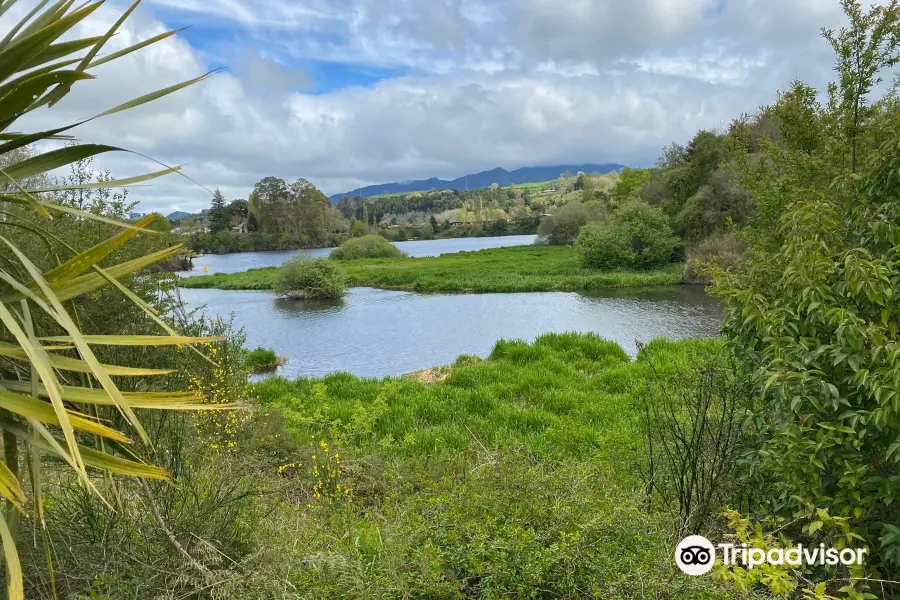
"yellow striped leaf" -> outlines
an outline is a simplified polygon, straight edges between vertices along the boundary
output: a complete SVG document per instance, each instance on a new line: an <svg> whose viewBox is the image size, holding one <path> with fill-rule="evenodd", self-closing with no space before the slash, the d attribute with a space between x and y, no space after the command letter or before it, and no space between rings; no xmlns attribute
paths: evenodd
<svg viewBox="0 0 900 600"><path fill-rule="evenodd" d="M16 548L14 539L4 516L0 513L0 540L2 540L4 554L7 572L8 588L8 600L24 600L24 592L23 579L21 565Z"/></svg>
<svg viewBox="0 0 900 600"><path fill-rule="evenodd" d="M82 337L87 343L97 345L124 346L148 346L152 347L211 343L222 341L223 337L164 336L141 335L83 335ZM39 338L43 341L68 343L74 340L68 336L51 336Z"/></svg>
<svg viewBox="0 0 900 600"><path fill-rule="evenodd" d="M0 390L0 407L28 419L32 419L45 423L59 425L59 419L51 405L33 397L4 390ZM68 418L74 428L80 430L103 437L126 443L130 441L128 437L118 431L72 411L68 411Z"/></svg>
<svg viewBox="0 0 900 600"><path fill-rule="evenodd" d="M23 509L27 499L25 493L16 477L8 467L5 462L0 461L0 494L18 508Z"/></svg>

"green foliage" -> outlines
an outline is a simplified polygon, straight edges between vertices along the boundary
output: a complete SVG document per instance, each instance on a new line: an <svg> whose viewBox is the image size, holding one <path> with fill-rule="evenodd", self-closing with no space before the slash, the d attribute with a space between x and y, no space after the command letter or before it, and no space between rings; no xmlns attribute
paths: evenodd
<svg viewBox="0 0 900 600"><path fill-rule="evenodd" d="M209 217L210 226L209 224L210 231L214 234L225 231L230 231L231 225L231 213L225 203L224 197L218 189L216 189L212 201Z"/></svg>
<svg viewBox="0 0 900 600"><path fill-rule="evenodd" d="M709 579L673 574L671 552L675 542L665 514L645 509L634 466L636 442L640 434L639 408L641 383L653 373L643 361L631 362L621 348L592 335L550 334L532 343L500 341L486 361L460 361L443 381L429 386L409 379L371 380L338 373L322 379L269 379L254 386L262 405L281 407L287 431L301 443L324 439L346 467L340 481L351 490L344 500L316 498L307 465L322 460L322 446L309 444L296 458L303 462L294 479L303 509L268 524L260 537L275 535L288 542L269 548L262 561L270 565L267 580L275 582L289 572L291 594L322 597L533 598L616 597L728 598L732 594ZM680 358L695 343L656 342L660 370L666 370L670 356Z"/></svg>
<svg viewBox="0 0 900 600"><path fill-rule="evenodd" d="M144 478L168 479L168 470L144 462L138 455L152 444L148 430L135 413L137 408L199 409L202 398L192 393L147 396L146 387L126 397L115 378L140 378L150 382L167 371L102 363L84 332L78 316L78 306L95 302L104 288L113 288L166 335L138 339L120 330L95 345L146 347L203 343L215 340L179 336L146 302L119 282L180 251L178 245L119 264L110 259L158 216L152 215L133 225L114 221L127 209L124 193L111 203L108 196L94 195L104 202L76 208L64 200L84 199L81 191L132 185L178 171L172 168L115 181L106 176L99 182L65 182L49 190L49 172L121 148L98 144L72 144L54 148L55 142L80 124L140 106L200 81L201 77L146 94L121 105L94 110L94 116L47 131L23 132L20 118L30 112L57 105L77 84L94 79L98 64L115 60L174 34L167 32L99 59L95 59L138 2L100 36L80 39L67 34L98 27L89 18L102 4L98 2L73 7L72 2L40 3L16 22L3 21L5 36L0 42L2 95L0 115L4 234L0 254L4 265L0 290L0 336L5 351L0 369L3 392L2 431L5 451L0 466L0 493L5 505L0 521L7 594L13 600L24 598L23 570L17 548L22 537L22 516L33 510L33 522L43 523L47 484L43 458L57 461L54 472L81 484L92 495L100 495L99 484L92 480L94 468L104 473L106 488L115 485L114 474L129 475L146 485ZM67 222L77 220L116 226L116 233L85 249L76 248L43 227L55 217ZM0 16L7 15L14 2L0 5ZM36 155L24 148L32 144L43 151ZM133 438L138 442L133 449L123 449ZM55 204L47 192L60 192ZM55 336L61 343L43 342ZM46 269L35 263L52 263ZM59 120L45 114L40 119Z"/></svg>
<svg viewBox="0 0 900 600"><path fill-rule="evenodd" d="M612 189L610 195L615 207L633 198L638 191L651 180L652 175L652 171L648 169L632 169L627 167L622 170L615 186Z"/></svg>
<svg viewBox="0 0 900 600"><path fill-rule="evenodd" d="M267 177L256 184L247 201L237 200L224 207L224 199L215 199L209 215L211 235L193 234L189 244L194 251L238 251L325 247L338 244L349 235L349 224L324 195L309 182L301 178L289 186L284 180L274 177ZM246 225L247 233L232 233L231 228L232 220Z"/></svg>
<svg viewBox="0 0 900 600"><path fill-rule="evenodd" d="M324 258L315 259L306 253L302 253L287 261L275 271L272 281L272 286L275 291L284 296L296 299L339 298L345 294L346 274L339 264Z"/></svg>
<svg viewBox="0 0 900 600"><path fill-rule="evenodd" d="M736 232L728 232L714 235L689 248L686 253L683 281L686 283L705 284L711 283L714 274L734 267L744 256L747 250L747 246L742 236Z"/></svg>
<svg viewBox="0 0 900 600"><path fill-rule="evenodd" d="M274 350L261 347L256 348L245 352L243 356L243 361L245 366L252 371L259 372L273 371L283 364L283 358L278 356Z"/></svg>
<svg viewBox="0 0 900 600"><path fill-rule="evenodd" d="M732 227L743 225L750 217L752 210L751 195L737 186L733 176L725 171L716 171L710 175L708 182L699 188L696 194L690 197L673 220L675 231L686 241L698 241L723 232Z"/></svg>
<svg viewBox="0 0 900 600"><path fill-rule="evenodd" d="M672 232L667 219L660 209L639 200L634 200L627 203L606 220L589 224L584 227L575 245L583 265L590 268L607 269L626 267L642 269L664 265L671 262L679 242Z"/></svg>
<svg viewBox="0 0 900 600"><path fill-rule="evenodd" d="M900 62L900 12L894 0L886 6L875 5L865 12L860 0L843 0L842 5L850 24L839 31L826 30L822 33L832 47L837 59L835 69L839 75L839 81L829 87L829 106L836 116L842 139L850 153L850 168L853 173L857 171L859 139L874 107L867 103L867 97L882 80L880 73Z"/></svg>
<svg viewBox="0 0 900 600"><path fill-rule="evenodd" d="M343 261L370 258L405 258L406 254L383 237L378 235L367 235L359 238L352 238L346 241L339 247L332 251L329 257L330 259Z"/></svg>
<svg viewBox="0 0 900 600"><path fill-rule="evenodd" d="M722 275L715 291L726 300L726 330L736 353L754 367L765 392L755 407L754 425L763 437L763 443L754 463L771 481L770 509L795 514L808 514L826 505L833 515L848 519L853 532L871 546L888 531L884 527L900 518L894 499L900 492L893 466L898 458L897 408L900 404L896 375L900 370L897 347L900 321L900 187L898 183L900 124L894 116L883 148L862 163L864 175L837 179L830 195L793 192L793 204L782 218L778 238L781 246L772 251L755 248L745 268ZM885 567L898 568L884 556Z"/></svg>
<svg viewBox="0 0 900 600"><path fill-rule="evenodd" d="M617 269L604 272L582 266L576 253L572 248L555 246L521 246L442 255L438 257L395 259L368 259L341 263L347 274L349 285L426 292L450 291L475 293L482 292L570 291L655 285L670 285L679 283L681 275L680 265L665 266L650 270ZM179 285L186 288L249 289L272 289L276 268L261 268L239 273L189 277L179 280Z"/></svg>
<svg viewBox="0 0 900 600"><path fill-rule="evenodd" d="M830 595L827 582L817 583L787 564L775 565L767 562L752 569L746 569L738 566L728 567L717 562L711 574L718 581L732 585L738 590L743 592L755 588L766 588L775 597L801 598L805 600L837 600L835 596ZM767 553L771 550L793 548L798 545L783 532L785 523L773 533L767 533L736 511L726 511L728 530L727 539L736 545L745 544L749 547L757 548ZM849 530L846 519L831 516L826 509L820 509L806 521L803 529L823 530L833 534L836 548L857 548L857 541ZM838 581L845 584L836 592L852 600L868 600L878 598L864 591L867 585L865 581L853 581L849 578ZM861 567L853 566L848 574L855 578L863 578L864 573Z"/></svg>
<svg viewBox="0 0 900 600"><path fill-rule="evenodd" d="M571 245L577 238L581 228L591 220L596 220L604 216L604 210L598 205L588 206L577 200L571 200L555 211L552 216L543 218L538 229L539 242L554 245Z"/></svg>
<svg viewBox="0 0 900 600"><path fill-rule="evenodd" d="M145 449L146 458L168 469L173 479L144 486L133 477L113 481L95 476L91 481L103 491L103 500L62 469L48 470L44 518L25 521L22 562L28 598L93 598L131 598L138 589L149 597L170 597L176 593L202 596L212 580L223 582L237 576L234 562L251 560L258 528L268 512L257 500L260 491L271 486L265 479L249 478L248 457L254 453L254 437L266 426L261 419L247 422L239 431L211 439L230 439L233 448L226 450L214 448L209 435L200 435L200 426L212 423L198 418L206 415L226 424L246 411L224 411L190 415L167 410L142 414L146 428L153 434L154 447ZM115 357L151 367L173 369L172 375L124 387L125 391L145 390L148 382L155 393L176 392L198 386L211 403L246 399L247 375L239 361L242 332L233 330L229 322L190 315L171 295L138 287L135 292L153 298L154 308L171 315L179 330L191 335L224 337L198 354L188 349L114 348ZM131 320L134 332L151 333L153 325L140 317L142 312L119 302L101 313L109 319ZM195 565L176 550L166 532L182 543ZM43 535L53 550L53 573L49 573Z"/></svg>

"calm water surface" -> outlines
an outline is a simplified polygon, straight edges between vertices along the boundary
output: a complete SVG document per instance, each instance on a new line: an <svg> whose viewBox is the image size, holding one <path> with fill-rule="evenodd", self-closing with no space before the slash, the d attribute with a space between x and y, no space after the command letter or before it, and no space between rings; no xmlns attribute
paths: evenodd
<svg viewBox="0 0 900 600"><path fill-rule="evenodd" d="M461 354L488 355L499 338L532 340L545 332L594 332L619 343L632 356L636 353L635 340L646 342L657 337L675 338L715 336L722 319L721 305L696 286L672 286L585 293L533 293L448 295L390 291L352 287L341 301L279 301L269 292L181 289L182 298L193 307L205 306L206 312L227 316L233 312L237 325L246 327L247 347L262 346L272 348L289 359L279 373L288 377L319 376L342 370L356 375L378 377L401 374L437 365L449 364Z"/></svg>
<svg viewBox="0 0 900 600"><path fill-rule="evenodd" d="M204 275L203 266L209 267L208 274L241 272L253 268L279 266L285 261L302 252L317 257L327 256L333 248L322 249L277 251L235 253L222 255L204 255L193 260L194 267L193 271L182 272L178 275ZM502 247L533 244L537 236L532 235L468 238L396 242L395 245L412 257L438 256L442 254Z"/></svg>

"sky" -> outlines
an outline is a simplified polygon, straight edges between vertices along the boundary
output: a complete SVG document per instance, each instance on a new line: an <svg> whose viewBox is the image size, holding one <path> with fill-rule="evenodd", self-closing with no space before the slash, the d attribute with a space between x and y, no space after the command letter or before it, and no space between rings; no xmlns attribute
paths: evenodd
<svg viewBox="0 0 900 600"><path fill-rule="evenodd" d="M370 184L435 177L450 178L497 167L614 162L636 167L651 166L669 142L685 143L700 129L725 127L731 120L771 102L797 78L821 89L832 77L832 53L820 30L844 23L838 0L335 0L145 0L103 52L113 51L172 28L190 27L175 37L93 70L96 80L79 82L68 97L53 109L36 111L18 129L59 125L92 115L126 100L219 68L216 74L192 87L135 110L92 122L74 131L81 142L108 143L136 152L99 156L93 165L124 178L160 168L140 155L183 167L189 178L171 175L130 191L141 212L197 211L210 205L209 189L220 188L228 199L246 198L256 182L270 174L291 181L304 177L328 195ZM102 35L128 5L118 0L109 0L72 35ZM7 30L30 4L23 1L0 19L0 30Z"/></svg>

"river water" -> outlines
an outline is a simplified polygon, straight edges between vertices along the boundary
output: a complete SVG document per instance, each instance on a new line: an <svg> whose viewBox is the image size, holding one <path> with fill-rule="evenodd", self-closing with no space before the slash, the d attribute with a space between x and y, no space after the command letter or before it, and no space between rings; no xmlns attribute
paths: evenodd
<svg viewBox="0 0 900 600"><path fill-rule="evenodd" d="M236 324L246 328L246 347L266 346L289 358L279 374L289 377L320 376L340 370L367 377L395 375L453 362L460 354L488 355L498 339L533 339L546 332L594 332L619 343L632 357L636 352L635 341L647 342L655 337L677 338L715 336L722 319L721 305L697 286L672 286L614 290L586 293L424 294L352 287L340 301L280 301L270 292L181 289L182 298L192 307L204 305L207 312L224 316L234 314Z"/></svg>
<svg viewBox="0 0 900 600"><path fill-rule="evenodd" d="M178 275L204 275L204 267L208 267L208 274L241 272L253 268L280 266L284 262L301 252L317 257L327 256L333 248L320 249L235 253L220 255L206 255L195 258L193 271L182 272ZM533 235L467 238L397 242L394 244L412 257L421 257L438 256L442 254L512 246L529 245L533 244L537 236Z"/></svg>
<svg viewBox="0 0 900 600"><path fill-rule="evenodd" d="M487 356L499 339L521 339L530 341L547 332L594 332L619 343L632 357L636 352L635 340L645 342L657 337L676 338L716 336L723 316L720 303L695 286L672 286L655 288L617 289L588 293L428 294L380 290L371 288L350 288L343 299L336 301L278 301L271 292L181 289L182 297L188 306L225 317L233 314L237 326L246 328L246 347L262 346L274 349L289 360L278 373L287 377L320 376L342 370L365 378L395 375L453 362L461 353ZM441 254L534 243L535 235L403 242L395 244L413 257L436 256ZM242 271L252 268L280 265L299 251L214 254L196 259L193 274L203 274L203 266L209 266L209 273ZM316 256L326 256L331 249L304 251Z"/></svg>

